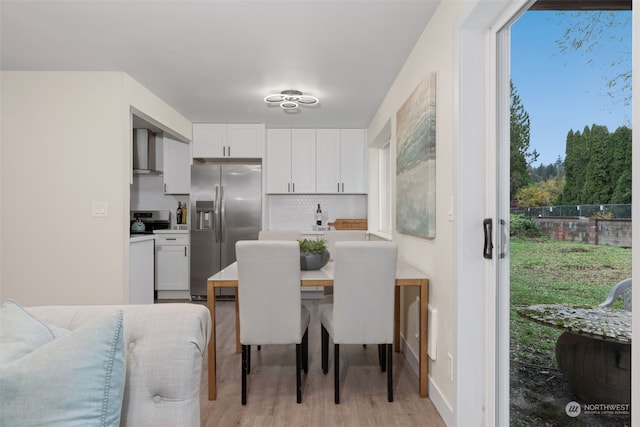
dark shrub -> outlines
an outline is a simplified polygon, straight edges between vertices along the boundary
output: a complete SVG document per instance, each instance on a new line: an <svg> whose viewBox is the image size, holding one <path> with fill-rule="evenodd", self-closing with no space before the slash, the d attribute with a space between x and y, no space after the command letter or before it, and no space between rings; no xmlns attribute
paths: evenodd
<svg viewBox="0 0 640 427"><path fill-rule="evenodd" d="M535 222L521 214L511 214L510 217L510 236L514 237L523 238L539 238L544 236L544 234L540 228Z"/></svg>

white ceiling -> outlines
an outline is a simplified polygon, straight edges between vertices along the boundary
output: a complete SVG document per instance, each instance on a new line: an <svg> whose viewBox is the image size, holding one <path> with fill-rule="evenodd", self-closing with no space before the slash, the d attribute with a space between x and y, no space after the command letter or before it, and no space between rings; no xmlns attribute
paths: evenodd
<svg viewBox="0 0 640 427"><path fill-rule="evenodd" d="M432 15L440 0L368 0L337 1L300 0L294 1L200 1L178 0L80 1L2 1L0 5L0 63L2 70L97 70L124 71L193 122L264 122L269 127L367 127L372 117ZM264 96L287 89L296 89L320 98L320 106L303 107L294 115L263 103Z"/></svg>

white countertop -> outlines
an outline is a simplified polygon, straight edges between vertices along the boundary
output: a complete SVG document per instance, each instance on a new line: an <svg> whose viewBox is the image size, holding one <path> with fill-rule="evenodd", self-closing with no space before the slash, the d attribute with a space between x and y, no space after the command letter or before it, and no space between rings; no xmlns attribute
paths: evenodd
<svg viewBox="0 0 640 427"><path fill-rule="evenodd" d="M147 241L151 240L152 242L155 238L156 237L152 234L143 234L141 235L136 235L130 236L130 243L135 243Z"/></svg>

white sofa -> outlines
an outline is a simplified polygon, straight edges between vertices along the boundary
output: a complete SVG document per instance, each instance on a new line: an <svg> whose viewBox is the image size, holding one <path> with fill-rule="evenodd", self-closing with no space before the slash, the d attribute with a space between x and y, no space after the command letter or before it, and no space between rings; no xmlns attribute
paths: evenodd
<svg viewBox="0 0 640 427"><path fill-rule="evenodd" d="M48 306L30 307L26 309L39 319L52 325L71 330L78 328L118 309L123 309L124 341L126 356L126 379L120 426L144 427L149 426L200 426L200 390L203 359L210 336L211 322L208 309L203 305L184 303L164 303L154 305Z"/></svg>

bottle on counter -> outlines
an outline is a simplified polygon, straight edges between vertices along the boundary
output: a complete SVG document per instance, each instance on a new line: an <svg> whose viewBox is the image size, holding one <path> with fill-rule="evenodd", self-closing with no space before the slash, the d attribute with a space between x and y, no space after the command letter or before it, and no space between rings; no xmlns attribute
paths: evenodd
<svg viewBox="0 0 640 427"><path fill-rule="evenodd" d="M179 202L178 205L178 207L176 211L176 224L182 224L182 209L181 202Z"/></svg>
<svg viewBox="0 0 640 427"><path fill-rule="evenodd" d="M317 209L315 215L316 224L317 226L321 226L322 224L322 211L319 203L317 206Z"/></svg>
<svg viewBox="0 0 640 427"><path fill-rule="evenodd" d="M181 217L182 221L182 224L187 224L187 206L185 201L182 205L182 213Z"/></svg>

